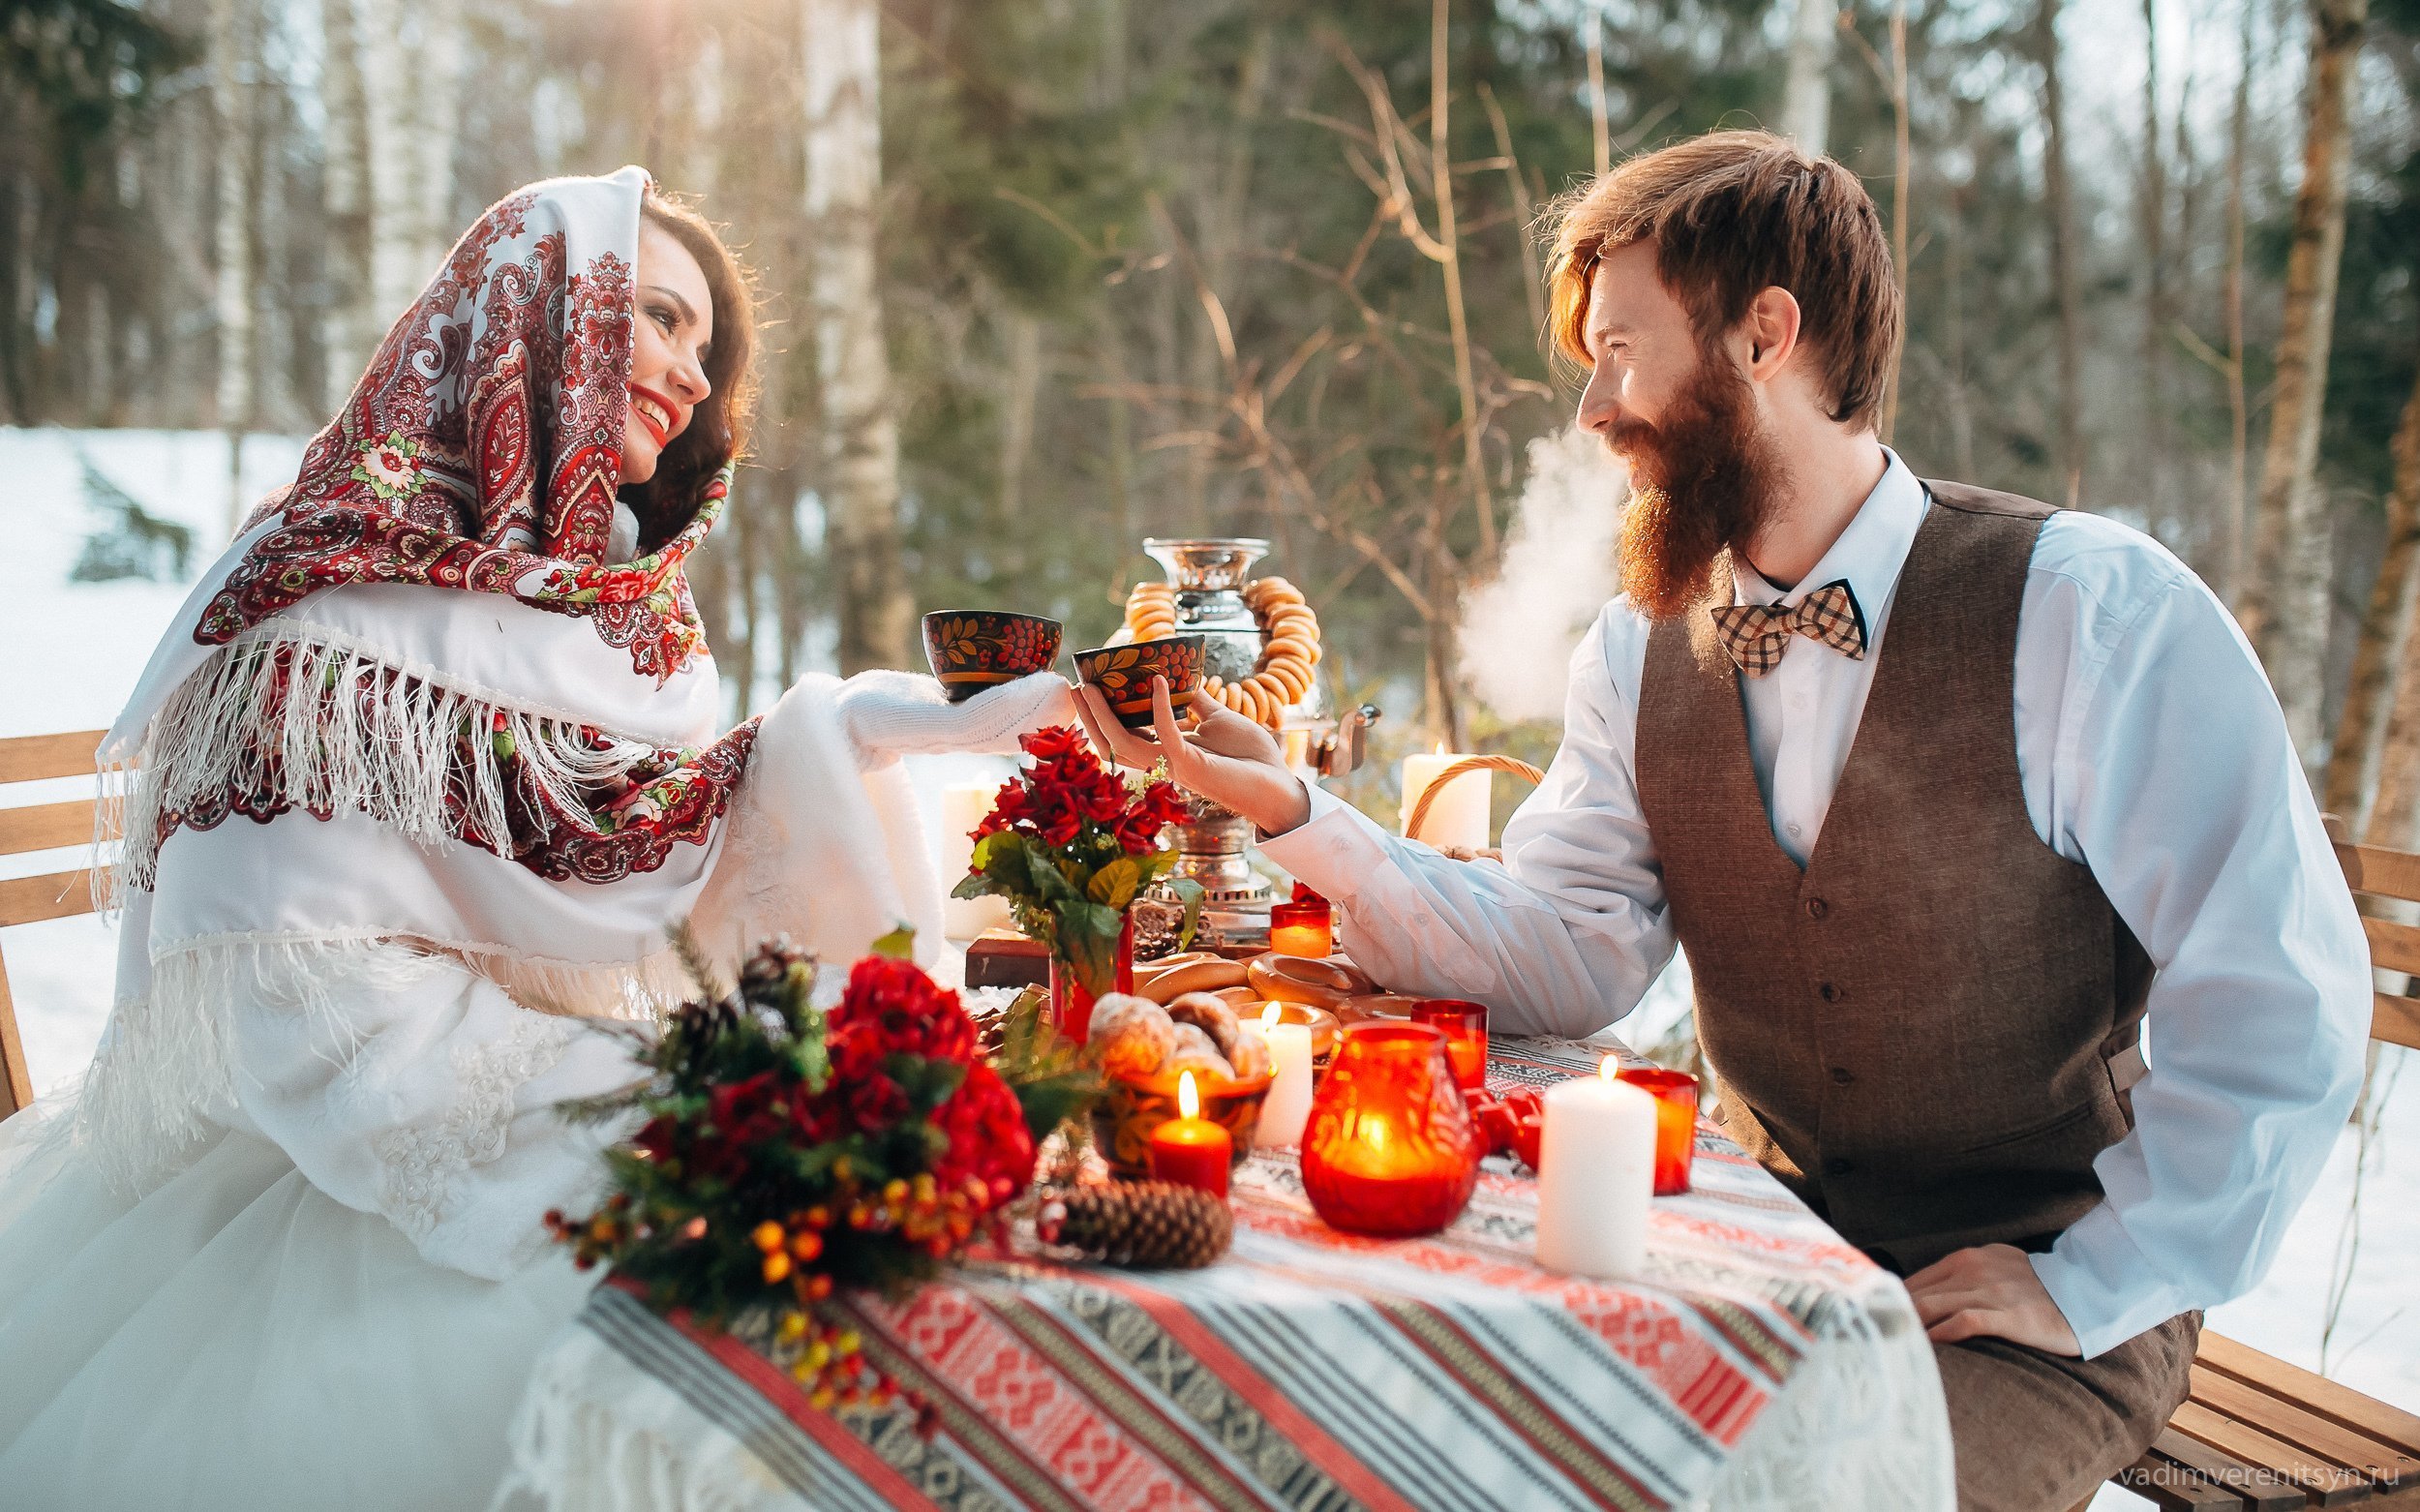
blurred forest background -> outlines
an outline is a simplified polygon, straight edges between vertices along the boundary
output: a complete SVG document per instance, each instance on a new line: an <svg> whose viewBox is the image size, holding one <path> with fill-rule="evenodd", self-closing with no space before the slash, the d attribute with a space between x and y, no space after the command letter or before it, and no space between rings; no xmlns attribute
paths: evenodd
<svg viewBox="0 0 2420 1512"><path fill-rule="evenodd" d="M2420 844L2420 674L2402 676L2420 552L2420 0L6 0L0 7L0 423L311 432L344 395L377 338L480 208L529 179L641 163L724 224L758 276L768 328L764 410L735 516L696 573L736 705L759 708L806 666L919 665L916 609L996 604L1057 614L1077 647L1108 634L1145 534L1262 533L1327 619L1331 702L1378 697L1398 733L1544 757L1558 709L1468 676L1539 645L1465 646L1467 608L1527 530L1528 558L1599 584L1616 491L1557 446L1574 393L1540 343L1540 207L1621 155L1721 124L1785 129L1864 175L1896 238L1912 316L1887 435L1918 469L2085 505L2152 530L2230 600L2265 659L2331 808Z"/></svg>

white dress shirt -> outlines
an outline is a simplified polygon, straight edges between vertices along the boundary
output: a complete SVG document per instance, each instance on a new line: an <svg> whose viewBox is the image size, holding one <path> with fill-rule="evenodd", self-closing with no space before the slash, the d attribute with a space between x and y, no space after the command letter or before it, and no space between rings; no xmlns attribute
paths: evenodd
<svg viewBox="0 0 2420 1512"><path fill-rule="evenodd" d="M2149 1074L2133 1089L2135 1129L2094 1162L2107 1197L2032 1261L2089 1357L2185 1311L2212 1307L2255 1285L2343 1127L2360 1081L2372 993L2365 939L2274 697L2253 651L2223 606L2191 571L2149 536L2090 513L2060 512L2041 529L2023 594L2015 656L2013 721L2025 806L2037 835L2090 870L2158 968L2148 1000ZM1649 620L1617 598L1573 653L1563 741L1542 784L1504 827L1502 862L1458 862L1393 835L1316 786L1307 823L1263 844L1267 857L1337 902L1357 961L1393 988L1487 1002L1503 1032L1587 1036L1630 1013L1676 948L1657 855L1635 790L1635 725ZM1799 636L1772 674L1740 680L1753 763L1776 842L1802 865L1816 845L1886 643L1899 571L1928 505L1920 482L1893 454L1878 486L1818 565L1788 593L1742 570L1736 601L1787 604L1839 578L1849 581L1869 624L1869 654L1860 661Z"/></svg>

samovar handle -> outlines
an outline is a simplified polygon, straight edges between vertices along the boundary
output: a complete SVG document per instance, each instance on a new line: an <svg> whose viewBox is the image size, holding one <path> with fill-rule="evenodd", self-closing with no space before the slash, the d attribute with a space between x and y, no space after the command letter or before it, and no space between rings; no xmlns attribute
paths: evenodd
<svg viewBox="0 0 2420 1512"><path fill-rule="evenodd" d="M1357 769L1366 758L1366 730L1382 716L1376 705L1365 703L1346 712L1338 722L1335 731L1319 741L1314 752L1313 768L1323 777L1341 777Z"/></svg>

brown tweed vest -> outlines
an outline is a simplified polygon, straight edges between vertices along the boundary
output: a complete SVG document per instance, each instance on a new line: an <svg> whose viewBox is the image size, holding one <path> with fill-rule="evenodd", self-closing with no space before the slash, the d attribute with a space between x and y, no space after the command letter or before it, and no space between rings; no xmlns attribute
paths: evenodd
<svg viewBox="0 0 2420 1512"><path fill-rule="evenodd" d="M1818 840L1803 871L1775 843L1749 753L1738 678L1699 611L1654 627L1647 647L1637 730L1637 788L1662 866L1672 918L1694 973L1698 1036L1717 1075L1728 1133L1850 1240L1907 1272L1960 1247L1999 1241L2040 1249L2102 1198L2092 1159L2126 1133L2149 962L2085 866L2064 860L2033 832L2014 748L2013 662L2021 600L2036 537L2050 506L1957 484L1928 483L1932 501L1902 570L1861 720Z"/></svg>

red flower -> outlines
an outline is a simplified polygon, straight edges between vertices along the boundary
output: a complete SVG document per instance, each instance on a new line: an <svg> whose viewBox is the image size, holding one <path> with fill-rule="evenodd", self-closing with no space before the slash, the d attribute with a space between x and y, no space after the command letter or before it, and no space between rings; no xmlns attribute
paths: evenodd
<svg viewBox="0 0 2420 1512"><path fill-rule="evenodd" d="M980 1178L993 1194L992 1206L1031 1184L1036 1162L1035 1147L1014 1093L989 1066L978 1064L970 1068L966 1080L934 1113L934 1122L950 1139L947 1149L935 1163L933 1175L944 1188L962 1187L969 1176Z"/></svg>
<svg viewBox="0 0 2420 1512"><path fill-rule="evenodd" d="M1029 754L1045 761L1079 753L1090 756L1089 747L1083 735L1076 726L1062 725L1044 728L1020 737L1019 745Z"/></svg>
<svg viewBox="0 0 2420 1512"><path fill-rule="evenodd" d="M828 1020L836 1069L843 1055L863 1056L876 1066L889 1053L905 1053L964 1064L973 1058L976 1033L955 993L939 988L912 962L876 955L858 962L852 970L848 987Z"/></svg>

